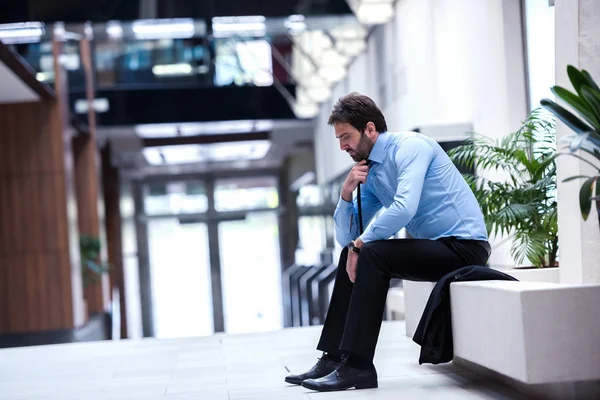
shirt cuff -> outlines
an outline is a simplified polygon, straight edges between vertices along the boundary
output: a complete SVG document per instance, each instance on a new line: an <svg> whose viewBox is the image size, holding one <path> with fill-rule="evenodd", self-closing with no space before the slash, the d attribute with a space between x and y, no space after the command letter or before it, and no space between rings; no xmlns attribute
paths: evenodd
<svg viewBox="0 0 600 400"><path fill-rule="evenodd" d="M359 237L362 242L366 244L366 243L374 241L378 239L372 231L373 230L367 229L366 229L364 233Z"/></svg>
<svg viewBox="0 0 600 400"><path fill-rule="evenodd" d="M353 201L348 201L344 200L342 196L340 195L338 202L338 207L342 207L347 206L347 207L352 206L353 208Z"/></svg>

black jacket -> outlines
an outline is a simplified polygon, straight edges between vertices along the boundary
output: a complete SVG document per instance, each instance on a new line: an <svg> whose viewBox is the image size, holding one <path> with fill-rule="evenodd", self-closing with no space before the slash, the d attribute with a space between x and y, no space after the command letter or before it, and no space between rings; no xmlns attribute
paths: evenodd
<svg viewBox="0 0 600 400"><path fill-rule="evenodd" d="M490 268L479 266L469 266L457 270L442 277L434 287L412 340L421 346L419 364L428 363L436 364L450 362L453 358L453 344L451 318L450 295L450 283L462 281L503 280L518 280L511 276Z"/></svg>

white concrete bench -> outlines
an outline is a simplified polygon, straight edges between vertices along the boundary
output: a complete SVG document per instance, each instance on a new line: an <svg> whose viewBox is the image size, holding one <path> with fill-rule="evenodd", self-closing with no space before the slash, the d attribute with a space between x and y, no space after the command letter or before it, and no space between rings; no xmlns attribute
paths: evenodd
<svg viewBox="0 0 600 400"><path fill-rule="evenodd" d="M400 287L395 287L389 289L386 302L386 316L388 321L395 320L405 320L405 308L404 289Z"/></svg>
<svg viewBox="0 0 600 400"><path fill-rule="evenodd" d="M600 285L564 285L545 283L502 281L476 281L451 283L451 308L455 359L469 362L526 384L552 384L567 382L600 380Z"/></svg>
<svg viewBox="0 0 600 400"><path fill-rule="evenodd" d="M404 309L406 324L406 336L413 337L426 305L431 292L435 286L435 282L419 282L403 280L404 294ZM558 268L546 268L542 269L499 270L510 275L523 282L545 282L558 283L559 279Z"/></svg>
<svg viewBox="0 0 600 400"><path fill-rule="evenodd" d="M600 399L600 285L564 285L549 282L491 281L456 282L451 284L451 304L454 351L454 362L512 386L529 396L552 400ZM404 281L406 335L412 338L435 283Z"/></svg>
<svg viewBox="0 0 600 400"><path fill-rule="evenodd" d="M405 318L406 336L411 338L413 337L427 303L430 295L436 283L434 282L418 282L403 280L404 294L404 306Z"/></svg>

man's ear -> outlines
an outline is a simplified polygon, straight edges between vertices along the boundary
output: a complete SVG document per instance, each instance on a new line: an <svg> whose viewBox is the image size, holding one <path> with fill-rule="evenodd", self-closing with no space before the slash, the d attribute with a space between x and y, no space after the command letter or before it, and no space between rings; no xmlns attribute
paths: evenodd
<svg viewBox="0 0 600 400"><path fill-rule="evenodd" d="M365 131L368 137L373 138L373 136L377 133L375 125L373 122L368 122L366 125Z"/></svg>

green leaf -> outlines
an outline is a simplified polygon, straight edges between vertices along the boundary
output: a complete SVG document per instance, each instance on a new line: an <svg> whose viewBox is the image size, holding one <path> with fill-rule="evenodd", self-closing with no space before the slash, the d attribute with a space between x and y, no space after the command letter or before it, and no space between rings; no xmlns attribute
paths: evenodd
<svg viewBox="0 0 600 400"><path fill-rule="evenodd" d="M600 91L600 88L596 83L591 76L586 70L582 70L581 72L587 81L590 87L596 90L596 91Z"/></svg>
<svg viewBox="0 0 600 400"><path fill-rule="evenodd" d="M596 177L592 177L587 180L580 188L579 196L580 208L583 219L587 221L591 208L592 186L596 179Z"/></svg>
<svg viewBox="0 0 600 400"><path fill-rule="evenodd" d="M587 132L593 130L593 128L562 107L551 100L547 99L541 99L541 105L555 115L568 126L577 133L579 134Z"/></svg>
<svg viewBox="0 0 600 400"><path fill-rule="evenodd" d="M589 105L591 109L595 114L598 119L600 119L600 91L592 88L588 85L584 85L581 89L582 93L582 97Z"/></svg>
<svg viewBox="0 0 600 400"><path fill-rule="evenodd" d="M585 147L581 147L580 150L589 154L595 158L599 160L600 160L600 153L597 149L593 149L593 151ZM594 168L598 169L595 165Z"/></svg>
<svg viewBox="0 0 600 400"><path fill-rule="evenodd" d="M589 123L597 129L600 129L600 121L594 113L591 107L583 98L578 96L570 91L559 86L555 86L550 90L558 97L562 99L573 108L579 112Z"/></svg>
<svg viewBox="0 0 600 400"><path fill-rule="evenodd" d="M549 235L541 231L528 232L522 231L515 234L515 239L511 248L511 253L518 264L522 264L526 257L533 266L542 267L546 258L549 253L548 244Z"/></svg>
<svg viewBox="0 0 600 400"><path fill-rule="evenodd" d="M568 77L577 93L581 96L581 86L589 84L589 82L582 72L573 66L568 64L567 71Z"/></svg>
<svg viewBox="0 0 600 400"><path fill-rule="evenodd" d="M585 141L589 139L591 132L587 132L582 134L576 135L570 144L569 149L572 153L580 149L585 142Z"/></svg>
<svg viewBox="0 0 600 400"><path fill-rule="evenodd" d="M597 166L592 163L588 160L582 157L577 154L573 153L561 153L559 154L566 155L567 155L578 159L583 162L584 162L597 170L599 170ZM584 150L584 148L581 149Z"/></svg>
<svg viewBox="0 0 600 400"><path fill-rule="evenodd" d="M579 176L575 176L567 178L562 181L564 183L572 181L578 179L585 178L590 179L590 177L588 176L581 175Z"/></svg>

